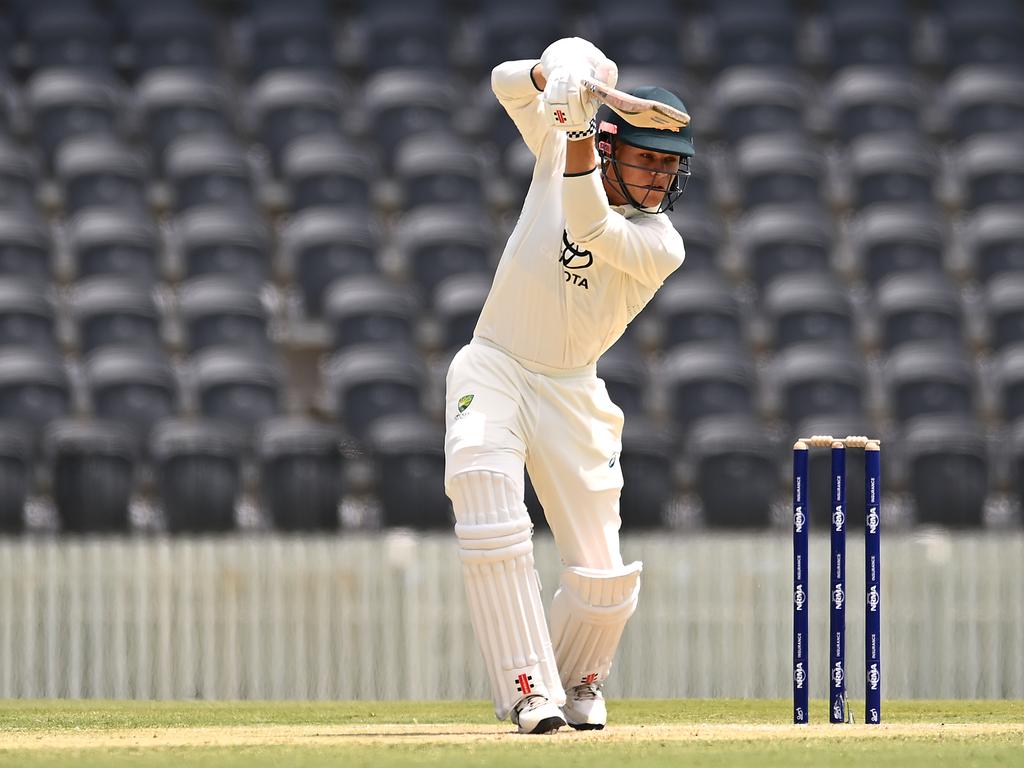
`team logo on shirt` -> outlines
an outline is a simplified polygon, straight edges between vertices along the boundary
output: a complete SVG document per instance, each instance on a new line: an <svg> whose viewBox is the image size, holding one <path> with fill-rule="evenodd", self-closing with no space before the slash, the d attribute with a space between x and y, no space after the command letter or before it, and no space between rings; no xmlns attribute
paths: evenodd
<svg viewBox="0 0 1024 768"><path fill-rule="evenodd" d="M589 251L580 249L577 245L569 240L567 231L563 228L562 247L559 259L564 268L563 272L566 283L571 283L576 286L589 290L588 279L577 274L578 270L586 269L593 264L593 254Z"/></svg>
<svg viewBox="0 0 1024 768"><path fill-rule="evenodd" d="M563 229L562 246L560 261L565 268L573 270L585 269L591 266L593 262L593 257L590 251L582 250L574 243L570 241L567 234L567 230Z"/></svg>
<svg viewBox="0 0 1024 768"><path fill-rule="evenodd" d="M458 409L459 413L464 412L469 406L472 402L474 398L474 394L470 394L461 397L458 401Z"/></svg>

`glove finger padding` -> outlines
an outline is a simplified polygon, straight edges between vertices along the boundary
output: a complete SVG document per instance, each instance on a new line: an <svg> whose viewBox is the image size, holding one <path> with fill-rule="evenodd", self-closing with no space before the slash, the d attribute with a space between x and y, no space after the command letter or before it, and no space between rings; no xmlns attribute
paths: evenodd
<svg viewBox="0 0 1024 768"><path fill-rule="evenodd" d="M573 65L585 65L591 74L595 69L598 63L606 58L598 48L588 41L577 37L561 39L549 45L542 54L540 61L542 74L548 79L556 70Z"/></svg>
<svg viewBox="0 0 1024 768"><path fill-rule="evenodd" d="M566 69L559 69L554 72L548 80L543 96L545 111L550 125L556 129L569 132L585 131L596 114L597 105L594 99L590 98L589 92L580 86L578 75Z"/></svg>
<svg viewBox="0 0 1024 768"><path fill-rule="evenodd" d="M594 69L593 78L613 88L617 85L618 71L617 66L614 61L602 56L602 59L595 65Z"/></svg>

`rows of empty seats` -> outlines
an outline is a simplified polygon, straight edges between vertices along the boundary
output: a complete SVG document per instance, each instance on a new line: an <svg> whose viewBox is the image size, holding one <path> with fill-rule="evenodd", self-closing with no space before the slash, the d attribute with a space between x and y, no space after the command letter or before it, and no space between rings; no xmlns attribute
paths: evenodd
<svg viewBox="0 0 1024 768"><path fill-rule="evenodd" d="M440 480L443 376L449 358L470 337L495 265L532 175L533 159L489 90L489 69L504 59L533 57L564 33L591 38L619 63L623 88L651 81L677 89L693 114L698 154L686 195L670 215L687 244L687 261L599 366L614 400L625 410L623 526L662 526L694 499L705 525L771 525L784 494L786 450L795 432L869 432L885 439L887 490L910 497L916 520L980 525L996 500L1024 498L1024 87L1024 12L1014 0L946 0L941 3L796 1L576 2L244 0L8 0L0 25L0 312L0 530L52 525L71 531L164 527L174 531L226 530L246 525L245 503L256 502L258 524L289 530L359 525L447 526L450 519ZM32 517L37 499L53 499L49 524ZM144 502L156 503L156 523L139 516Z"/></svg>

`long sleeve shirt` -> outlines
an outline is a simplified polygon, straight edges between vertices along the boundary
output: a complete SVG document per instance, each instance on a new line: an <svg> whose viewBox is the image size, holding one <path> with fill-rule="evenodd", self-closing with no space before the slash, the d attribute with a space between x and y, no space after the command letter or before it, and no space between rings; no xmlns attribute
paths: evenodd
<svg viewBox="0 0 1024 768"><path fill-rule="evenodd" d="M644 213L630 206L610 206L597 169L582 175L564 176L567 137L547 124L543 111L543 101L529 73L537 60L505 61L492 71L492 89L536 158L532 181L519 219L505 247L488 296L475 329L475 337L502 348L530 368L530 363L553 369L574 369L592 365L621 335L666 279L684 260L683 241L665 215Z"/></svg>

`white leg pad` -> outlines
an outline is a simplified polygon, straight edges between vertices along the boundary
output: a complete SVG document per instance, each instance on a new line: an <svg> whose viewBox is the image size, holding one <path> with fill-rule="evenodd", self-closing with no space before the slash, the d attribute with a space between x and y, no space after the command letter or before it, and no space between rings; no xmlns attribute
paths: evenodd
<svg viewBox="0 0 1024 768"><path fill-rule="evenodd" d="M638 561L621 568L609 570L575 567L566 568L562 573L559 588L554 597L551 609L551 626L558 667L564 689L587 683L599 683L607 679L624 627L637 607L642 563Z"/></svg>
<svg viewBox="0 0 1024 768"><path fill-rule="evenodd" d="M523 487L505 474L482 470L472 470L450 477L448 488L457 521L455 528L465 578L468 606L474 630L488 669L497 718L505 719L516 702L528 693L542 694L558 706L564 705L565 695L559 680L533 559L532 524L523 501Z"/></svg>

